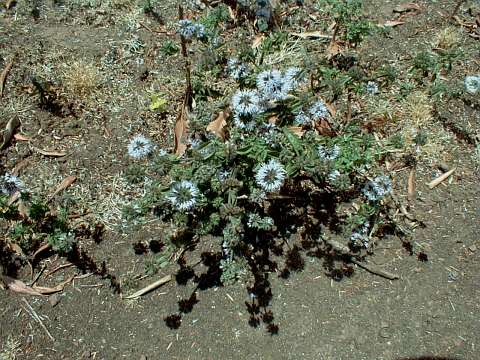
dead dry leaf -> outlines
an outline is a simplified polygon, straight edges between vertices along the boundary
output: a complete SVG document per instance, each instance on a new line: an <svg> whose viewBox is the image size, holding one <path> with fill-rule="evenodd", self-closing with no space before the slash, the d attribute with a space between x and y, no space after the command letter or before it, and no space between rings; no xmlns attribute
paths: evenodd
<svg viewBox="0 0 480 360"><path fill-rule="evenodd" d="M273 115L268 118L268 123L270 124L277 125L279 118L277 115Z"/></svg>
<svg viewBox="0 0 480 360"><path fill-rule="evenodd" d="M68 279L54 287L50 287L34 286L31 288L38 292L42 295L48 295L59 292L63 291L66 285L70 283L75 277L75 275L71 275Z"/></svg>
<svg viewBox="0 0 480 360"><path fill-rule="evenodd" d="M12 61L8 63L0 74L0 98L3 97L6 79L13 65L13 59Z"/></svg>
<svg viewBox="0 0 480 360"><path fill-rule="evenodd" d="M266 37L262 34L258 34L254 39L252 43L252 49L255 49L261 46L262 43L265 38Z"/></svg>
<svg viewBox="0 0 480 360"><path fill-rule="evenodd" d="M228 10L230 18L235 22L236 22L236 15L234 9L230 6L228 6Z"/></svg>
<svg viewBox="0 0 480 360"><path fill-rule="evenodd" d="M421 8L418 4L409 2L411 3L405 3L397 5L393 10L393 12L402 13L412 11L420 11L421 9Z"/></svg>
<svg viewBox="0 0 480 360"><path fill-rule="evenodd" d="M4 149L8 143L9 143L12 138L14 134L15 129L20 125L20 120L16 117L12 117L8 122L2 135L3 135L2 143L0 147L0 149Z"/></svg>
<svg viewBox="0 0 480 360"><path fill-rule="evenodd" d="M189 118L188 101L187 97L186 95L181 110L177 118L174 129L175 143L174 153L179 156L182 156L185 152L187 148L188 126L188 116Z"/></svg>
<svg viewBox="0 0 480 360"><path fill-rule="evenodd" d="M342 51L340 45L336 42L330 42L326 50L327 59L330 59L341 52Z"/></svg>
<svg viewBox="0 0 480 360"><path fill-rule="evenodd" d="M30 164L30 160L27 158L22 160L18 163L17 163L11 172L13 175L18 176L21 171Z"/></svg>
<svg viewBox="0 0 480 360"><path fill-rule="evenodd" d="M298 136L298 137L302 137L304 135L305 131L301 126L289 126L288 129L290 131L294 134Z"/></svg>
<svg viewBox="0 0 480 360"><path fill-rule="evenodd" d="M213 133L223 140L225 140L225 126L227 125L226 118L228 117L228 113L221 111L216 118L216 119L209 123L206 129L208 131Z"/></svg>
<svg viewBox="0 0 480 360"><path fill-rule="evenodd" d="M31 141L32 139L24 135L20 134L15 134L14 136L15 140L20 141Z"/></svg>
<svg viewBox="0 0 480 360"><path fill-rule="evenodd" d="M334 131L329 123L324 119L319 120L321 121L316 122L315 127L317 131L318 131L320 135L332 137L336 135L335 131Z"/></svg>
<svg viewBox="0 0 480 360"><path fill-rule="evenodd" d="M49 201L59 193L67 188L73 184L76 180L77 179L76 176L69 176L62 180L62 181L56 188L54 192L50 195L49 200Z"/></svg>
<svg viewBox="0 0 480 360"><path fill-rule="evenodd" d="M42 293L32 288L21 281L2 274L1 279L5 287L13 292L28 295L38 296L42 296Z"/></svg>
<svg viewBox="0 0 480 360"><path fill-rule="evenodd" d="M66 156L68 154L65 152L58 151L52 150L43 150L36 147L32 146L33 149L41 154L45 156L60 157Z"/></svg>
<svg viewBox="0 0 480 360"><path fill-rule="evenodd" d="M7 0L5 4L5 8L8 10L16 4L16 0Z"/></svg>

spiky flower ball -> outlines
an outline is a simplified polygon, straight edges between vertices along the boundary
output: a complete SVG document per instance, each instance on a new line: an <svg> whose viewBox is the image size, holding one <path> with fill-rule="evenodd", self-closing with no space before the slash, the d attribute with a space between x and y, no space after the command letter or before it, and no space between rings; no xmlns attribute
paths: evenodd
<svg viewBox="0 0 480 360"><path fill-rule="evenodd" d="M310 107L309 112L310 116L314 119L317 120L324 119L328 118L330 114L328 109L323 101L319 100Z"/></svg>
<svg viewBox="0 0 480 360"><path fill-rule="evenodd" d="M281 72L274 69L270 70L264 71L258 74L256 83L259 90L264 98L271 100L280 100L285 99L288 94L289 89L285 85L285 80L282 76Z"/></svg>
<svg viewBox="0 0 480 360"><path fill-rule="evenodd" d="M255 176L256 182L264 191L269 192L274 192L280 190L283 184L287 174L284 166L275 159L271 159L269 162L261 164Z"/></svg>
<svg viewBox="0 0 480 360"><path fill-rule="evenodd" d="M145 137L142 135L136 135L130 142L128 146L128 154L135 159L139 159L148 156L152 151L154 147L150 140Z"/></svg>
<svg viewBox="0 0 480 360"><path fill-rule="evenodd" d="M8 173L5 173L4 175L0 177L0 194L10 196L17 192L22 192L25 188L23 183L18 177Z"/></svg>
<svg viewBox="0 0 480 360"><path fill-rule="evenodd" d="M390 178L386 176L379 176L374 179L366 184L362 191L365 197L369 200L373 202L378 201L382 199L392 192L392 184Z"/></svg>
<svg viewBox="0 0 480 360"><path fill-rule="evenodd" d="M470 76L466 76L464 82L466 91L471 94L476 94L479 90L480 92L480 75L468 75Z"/></svg>
<svg viewBox="0 0 480 360"><path fill-rule="evenodd" d="M257 92L253 90L238 90L232 98L232 106L235 113L239 115L254 115L260 112L260 108L259 105L260 99Z"/></svg>
<svg viewBox="0 0 480 360"><path fill-rule="evenodd" d="M205 35L205 29L204 25L200 24L194 23L190 20L186 19L183 19L178 22L179 29L178 27L177 33L186 38L187 39L191 39L189 38L195 37L199 39L203 38Z"/></svg>
<svg viewBox="0 0 480 360"><path fill-rule="evenodd" d="M377 94L379 92L379 88L377 83L373 81L369 81L366 85L365 89L368 94L373 95Z"/></svg>
<svg viewBox="0 0 480 360"><path fill-rule="evenodd" d="M245 78L248 74L249 70L247 65L241 62L238 58L232 58L228 60L227 65L226 71L233 79L238 80Z"/></svg>
<svg viewBox="0 0 480 360"><path fill-rule="evenodd" d="M341 149L336 143L334 146L330 148L326 148L325 146L321 145L319 145L317 149L319 157L323 160L326 161L332 161L336 159L341 153Z"/></svg>
<svg viewBox="0 0 480 360"><path fill-rule="evenodd" d="M182 181L174 183L166 197L175 208L182 211L191 210L197 203L198 198L200 193L197 187L193 182L186 180L182 180Z"/></svg>

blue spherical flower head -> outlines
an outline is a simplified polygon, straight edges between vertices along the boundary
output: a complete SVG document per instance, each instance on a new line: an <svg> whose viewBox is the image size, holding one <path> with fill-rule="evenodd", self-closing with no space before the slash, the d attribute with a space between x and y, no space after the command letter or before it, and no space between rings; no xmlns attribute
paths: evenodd
<svg viewBox="0 0 480 360"><path fill-rule="evenodd" d="M289 88L285 86L285 81L279 70L272 70L264 71L258 74L257 79L257 87L262 94L263 97L269 100L282 100L286 98L288 94Z"/></svg>
<svg viewBox="0 0 480 360"><path fill-rule="evenodd" d="M150 154L152 151L154 147L150 140L149 140L145 137L142 135L136 135L130 142L128 146L128 154L132 157L136 159L139 159L144 157Z"/></svg>
<svg viewBox="0 0 480 360"><path fill-rule="evenodd" d="M256 123L252 116L248 115L241 115L237 113L234 113L233 118L234 125L239 129L243 130L244 131L253 131L256 127Z"/></svg>
<svg viewBox="0 0 480 360"><path fill-rule="evenodd" d="M363 246L368 249L370 239L369 232L370 225L367 223L365 223L359 227L356 228L352 233L350 237L350 239L354 245L359 246Z"/></svg>
<svg viewBox="0 0 480 360"><path fill-rule="evenodd" d="M381 200L382 199L392 192L392 184L390 178L386 176L379 176L374 179L366 184L362 191L365 197L372 202Z"/></svg>
<svg viewBox="0 0 480 360"><path fill-rule="evenodd" d="M310 117L303 111L300 111L294 118L294 124L298 126L302 126L310 124L312 121Z"/></svg>
<svg viewBox="0 0 480 360"><path fill-rule="evenodd" d="M195 26L191 20L185 19L183 19L178 21L179 29L178 27L177 33L188 39L192 37L195 33Z"/></svg>
<svg viewBox="0 0 480 360"><path fill-rule="evenodd" d="M248 74L248 69L247 65L241 62L236 58L232 58L228 60L226 69L228 74L233 78L236 80L239 80L245 78Z"/></svg>
<svg viewBox="0 0 480 360"><path fill-rule="evenodd" d="M179 29L178 27L177 33L186 38L187 39L189 39L195 36L197 38L203 38L205 35L205 27L201 24L196 24L194 23L190 20L186 19L183 19L178 21Z"/></svg>
<svg viewBox="0 0 480 360"><path fill-rule="evenodd" d="M197 187L192 181L183 180L174 184L173 184L168 195L166 197L170 202L177 210L184 211L190 210L196 205L198 196L199 196L199 191Z"/></svg>
<svg viewBox="0 0 480 360"><path fill-rule="evenodd" d="M373 81L369 81L366 85L365 89L368 94L373 95L377 94L379 92L379 88L377 83Z"/></svg>
<svg viewBox="0 0 480 360"><path fill-rule="evenodd" d="M264 191L269 192L274 192L279 191L283 184L287 174L285 169L281 163L274 159L273 159L268 162L261 164L255 176L256 182Z"/></svg>
<svg viewBox="0 0 480 360"><path fill-rule="evenodd" d="M301 69L294 67L289 67L285 72L283 77L284 85L284 91L289 92L296 89L300 84L301 80Z"/></svg>
<svg viewBox="0 0 480 360"><path fill-rule="evenodd" d="M0 177L0 194L10 196L17 192L22 192L25 188L23 183L18 177L8 173L5 173L4 175Z"/></svg>
<svg viewBox="0 0 480 360"><path fill-rule="evenodd" d="M239 115L254 115L260 112L259 103L260 99L256 91L252 90L238 90L232 98L232 106L235 113Z"/></svg>
<svg viewBox="0 0 480 360"><path fill-rule="evenodd" d="M317 149L318 154L321 159L327 161L332 161L336 159L341 153L341 149L336 143L332 148L328 149L324 146L323 145L319 145Z"/></svg>
<svg viewBox="0 0 480 360"><path fill-rule="evenodd" d="M328 109L323 101L319 100L310 107L309 112L310 116L315 120L325 119L329 117L330 114Z"/></svg>
<svg viewBox="0 0 480 360"><path fill-rule="evenodd" d="M479 90L480 92L480 75L468 75L470 76L466 76L464 82L466 91L471 94L476 94Z"/></svg>

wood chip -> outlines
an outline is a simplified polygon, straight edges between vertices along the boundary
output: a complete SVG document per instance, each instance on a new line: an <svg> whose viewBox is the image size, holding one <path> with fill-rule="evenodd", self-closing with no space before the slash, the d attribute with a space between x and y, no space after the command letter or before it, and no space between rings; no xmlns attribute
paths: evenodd
<svg viewBox="0 0 480 360"><path fill-rule="evenodd" d="M432 189L437 186L444 181L450 176L452 175L455 170L455 168L454 168L449 171L441 175L427 184L430 189Z"/></svg>
<svg viewBox="0 0 480 360"><path fill-rule="evenodd" d="M385 27L393 27L405 24L405 22L404 21L396 20L388 20L390 21L386 21L383 25Z"/></svg>
<svg viewBox="0 0 480 360"><path fill-rule="evenodd" d="M293 33L289 33L293 36L299 37L303 39L313 38L326 39L331 39L332 37L332 35L330 35L323 33L319 31L310 31L312 32Z"/></svg>
<svg viewBox="0 0 480 360"><path fill-rule="evenodd" d="M155 289L168 282L172 280L172 275L168 275L164 277L153 283L142 289L141 289L133 294L132 294L128 296L122 298L124 299L134 299L139 297Z"/></svg>
<svg viewBox="0 0 480 360"><path fill-rule="evenodd" d="M415 196L415 170L413 167L410 171L408 181L408 198L410 201L414 200Z"/></svg>

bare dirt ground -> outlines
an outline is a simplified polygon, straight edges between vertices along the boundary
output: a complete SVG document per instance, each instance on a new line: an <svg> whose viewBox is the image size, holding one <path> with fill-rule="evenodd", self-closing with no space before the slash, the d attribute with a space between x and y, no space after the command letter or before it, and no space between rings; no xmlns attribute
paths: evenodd
<svg viewBox="0 0 480 360"><path fill-rule="evenodd" d="M11 9L0 11L0 70L13 61L1 101L0 120L2 129L13 115L21 121L20 131L29 141L16 140L1 153L1 166L9 170L24 162L19 174L31 191L49 194L67 175L75 175L78 181L56 199L79 217L74 221L105 224L102 242L86 241L82 246L97 264L104 262L109 276L90 276L73 280L61 293L47 297L32 297L0 290L0 359L268 359L390 360L434 356L447 359L476 360L480 345L480 203L478 137L480 133L480 108L477 94L437 100L428 130L435 140L416 169L416 197L410 210L423 225L416 229L411 242L429 257L427 262L409 255L397 237L385 238L369 261L401 276L399 280L387 280L356 267L354 274L337 282L326 277L319 259L306 256L306 268L284 280L271 273L273 296L271 310L279 327L278 335L269 335L263 327L251 328L245 302L251 299L242 283L199 290L193 311L183 316L181 326L174 331L165 325L164 318L178 311L178 300L190 297L195 285L178 285L173 281L136 300L123 300L114 287L118 284L124 296L178 269L172 262L153 276L140 278L150 255L134 255L133 243L162 239L162 226L153 222L133 230L122 223L121 210L125 203L139 196L143 189L125 181L128 141L135 133L144 133L166 149L172 149L174 121L182 99L183 81L181 54L166 56L159 49L172 35L151 31L177 21L176 3L159 1L155 9L161 20L139 11L134 2L113 0L108 5L93 1L18 1ZM437 35L451 25L459 29L460 39L454 44L465 52L445 77L445 83L461 87L465 75L480 72L478 37L469 36L468 28L448 19L455 6L453 1L416 1L422 10L404 19L404 23L368 37L357 50L366 68L386 63L399 68L400 76L407 77L410 61L420 51L433 48ZM402 1L365 1L368 19L380 25L394 18L394 10ZM31 77L47 82L59 105L57 109L40 109ZM392 170L397 197L407 199L408 170ZM148 112L150 94L161 91L169 99L164 114ZM456 170L450 178L432 190L425 185L438 175L439 163ZM41 284L53 286L80 272L73 266L57 272ZM478 2L468 0L457 13L465 23ZM66 261L55 255L41 260L48 272ZM37 149L66 151L67 157L43 156ZM29 304L41 318L44 327L27 311ZM22 269L17 277L28 279L30 270ZM78 83L79 72L85 74L87 86ZM310 38L308 46L317 46Z"/></svg>

